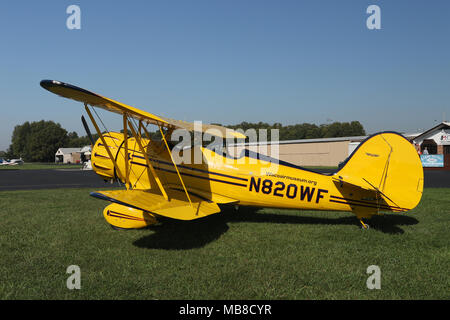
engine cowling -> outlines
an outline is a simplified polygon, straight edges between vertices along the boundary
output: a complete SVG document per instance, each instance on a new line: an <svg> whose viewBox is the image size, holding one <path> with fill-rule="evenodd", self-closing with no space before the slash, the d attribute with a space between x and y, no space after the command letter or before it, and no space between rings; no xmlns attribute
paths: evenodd
<svg viewBox="0 0 450 320"><path fill-rule="evenodd" d="M114 157L115 161L118 161L118 156L124 157L118 153L124 141L123 134L115 132L110 132L103 134L106 145L104 145L101 139L97 139L91 153L91 161L93 170L100 176L105 180L109 180L118 178L114 165L110 158L106 148L109 148L113 157Z"/></svg>

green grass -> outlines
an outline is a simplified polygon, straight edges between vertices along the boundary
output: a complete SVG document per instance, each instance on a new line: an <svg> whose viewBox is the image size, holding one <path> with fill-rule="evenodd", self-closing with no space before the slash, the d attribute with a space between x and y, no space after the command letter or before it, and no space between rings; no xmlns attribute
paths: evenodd
<svg viewBox="0 0 450 320"><path fill-rule="evenodd" d="M81 164L67 164L45 163L25 163L22 165L8 165L0 166L0 170L26 170L47 169L75 169L75 168L79 169L83 168Z"/></svg>
<svg viewBox="0 0 450 320"><path fill-rule="evenodd" d="M381 217L374 217L369 223L371 228L365 231L360 229L358 221L349 213L273 210L264 209L257 213L250 210L239 212L229 209L220 214L191 222L163 221L160 225L141 230L113 231L102 217L102 210L108 203L88 196L89 189L58 189L49 190L0 192L0 299L449 299L450 252L449 247L450 189L425 189L421 204L408 214L391 214ZM78 265L81 270L81 290L69 290L66 286L67 275L66 270L69 265ZM370 290L366 288L367 268L371 265L378 265L381 270L381 290Z"/></svg>

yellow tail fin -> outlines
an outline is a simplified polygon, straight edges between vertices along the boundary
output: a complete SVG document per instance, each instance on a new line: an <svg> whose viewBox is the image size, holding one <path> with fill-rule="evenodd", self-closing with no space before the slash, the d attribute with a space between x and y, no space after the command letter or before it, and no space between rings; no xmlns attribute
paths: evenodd
<svg viewBox="0 0 450 320"><path fill-rule="evenodd" d="M342 168L333 177L334 180L346 182L364 189L376 191L385 201L391 205L409 210L417 206L422 196L423 186L423 168L419 156L417 152L410 142L401 135L395 132L382 132L373 135L360 144L345 162Z"/></svg>

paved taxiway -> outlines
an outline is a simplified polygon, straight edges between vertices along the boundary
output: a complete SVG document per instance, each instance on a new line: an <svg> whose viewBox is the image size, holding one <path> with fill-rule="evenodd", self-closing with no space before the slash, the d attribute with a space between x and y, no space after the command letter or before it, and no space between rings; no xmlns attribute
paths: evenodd
<svg viewBox="0 0 450 320"><path fill-rule="evenodd" d="M75 169L71 170L65 169L55 169L49 170L44 169L40 170L0 170L0 191L13 190L51 189L56 188L106 188L119 185L117 183L111 184L105 182L91 170L83 170ZM445 171L443 170L436 171L427 170L423 171L425 176L424 187L450 188L450 170Z"/></svg>
<svg viewBox="0 0 450 320"><path fill-rule="evenodd" d="M30 170L19 170L0 170L0 191L13 190L53 189L56 188L106 188L111 186L111 184L104 182L93 170L67 169L52 169ZM113 186L117 186L116 182Z"/></svg>

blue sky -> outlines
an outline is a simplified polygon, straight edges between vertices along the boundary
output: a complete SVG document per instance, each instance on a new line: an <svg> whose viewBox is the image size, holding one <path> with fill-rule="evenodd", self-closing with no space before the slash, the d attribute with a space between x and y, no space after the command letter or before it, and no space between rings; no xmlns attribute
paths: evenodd
<svg viewBox="0 0 450 320"><path fill-rule="evenodd" d="M13 127L26 121L52 120L58 122L66 129L84 135L80 119L84 108L78 103L57 97L38 86L41 79L53 79L67 82L156 114L182 120L235 124L242 121L290 124L307 122L319 124L334 121L360 121L368 133L384 130L413 132L429 128L442 120L444 111L450 119L450 1L382 1L378 0L306 1L226 0L158 1L18 1L0 2L0 72L1 107L0 126L0 151L8 148ZM366 26L367 6L377 4L381 10L381 30L369 30ZM81 8L81 30L68 30L66 8L73 3ZM118 129L120 120L105 114L109 129Z"/></svg>

